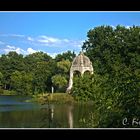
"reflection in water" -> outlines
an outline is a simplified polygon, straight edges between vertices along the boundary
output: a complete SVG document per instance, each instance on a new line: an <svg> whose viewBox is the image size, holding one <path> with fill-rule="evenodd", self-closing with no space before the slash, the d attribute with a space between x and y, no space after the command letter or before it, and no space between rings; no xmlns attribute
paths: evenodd
<svg viewBox="0 0 140 140"><path fill-rule="evenodd" d="M71 105L69 106L68 107L68 120L69 128L73 128L73 106Z"/></svg>
<svg viewBox="0 0 140 140"><path fill-rule="evenodd" d="M93 106L89 105L74 104L70 105L66 104L48 104L40 105L33 103L24 102L26 98L25 96L25 99L22 95L21 97L15 96L0 96L0 128L76 128L83 127L79 121L82 118L80 117L85 118L89 117L86 115L93 110Z"/></svg>
<svg viewBox="0 0 140 140"><path fill-rule="evenodd" d="M49 105L48 109L49 113L48 112L49 116L49 127L50 129L53 125L53 121L54 113L54 106L53 105Z"/></svg>
<svg viewBox="0 0 140 140"><path fill-rule="evenodd" d="M40 109L44 112L43 113L42 117L41 122L43 122L43 125L40 127L46 127L46 124L48 128L49 128L53 127L53 123L54 113L54 106L49 104L46 108L44 108Z"/></svg>
<svg viewBox="0 0 140 140"><path fill-rule="evenodd" d="M50 108L51 120L53 120L54 114L54 108Z"/></svg>
<svg viewBox="0 0 140 140"><path fill-rule="evenodd" d="M42 128L43 127L51 128L62 127L73 128L73 108L75 108L71 105L66 105L64 109L63 107L63 110L59 110L59 108L55 109L55 106L53 104L49 104L46 108L42 108L42 110L44 113L43 112L42 118L40 122L44 122L43 125L39 126ZM58 117L58 113L62 115L59 119ZM66 111L66 114L63 113ZM65 126L64 124L65 122Z"/></svg>

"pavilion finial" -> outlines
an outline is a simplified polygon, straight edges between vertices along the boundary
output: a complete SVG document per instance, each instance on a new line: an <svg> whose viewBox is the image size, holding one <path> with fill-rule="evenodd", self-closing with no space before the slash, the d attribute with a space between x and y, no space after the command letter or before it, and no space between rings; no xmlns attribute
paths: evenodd
<svg viewBox="0 0 140 140"><path fill-rule="evenodd" d="M83 50L81 51L80 52L79 54L84 54Z"/></svg>

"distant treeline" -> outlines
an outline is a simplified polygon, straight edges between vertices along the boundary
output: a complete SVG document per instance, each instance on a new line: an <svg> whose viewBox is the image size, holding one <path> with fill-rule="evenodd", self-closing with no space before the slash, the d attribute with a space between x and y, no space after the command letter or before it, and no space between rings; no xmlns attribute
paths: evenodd
<svg viewBox="0 0 140 140"><path fill-rule="evenodd" d="M1 92L4 90L8 90L13 91L17 94L25 95L32 94L36 94L40 93L51 92L51 87L53 86L55 90L55 92L65 92L68 82L69 76L69 70L71 63L71 62L75 56L76 56L74 52L68 51L62 54L58 54L54 59L46 53L40 52L38 52L24 56L15 52L10 52L7 54L2 54L0 58L0 80Z"/></svg>

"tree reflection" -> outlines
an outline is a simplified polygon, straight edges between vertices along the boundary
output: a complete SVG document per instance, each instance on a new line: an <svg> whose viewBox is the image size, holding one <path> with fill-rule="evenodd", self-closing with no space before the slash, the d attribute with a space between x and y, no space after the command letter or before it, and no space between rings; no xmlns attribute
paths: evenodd
<svg viewBox="0 0 140 140"><path fill-rule="evenodd" d="M54 106L56 105L50 104L48 105L47 105L40 110L42 110L40 123L40 128L73 128L73 106L71 105L63 105L58 107Z"/></svg>
<svg viewBox="0 0 140 140"><path fill-rule="evenodd" d="M73 107L74 106L70 105L68 107L68 120L69 128L73 128Z"/></svg>
<svg viewBox="0 0 140 140"><path fill-rule="evenodd" d="M54 106L49 104L47 107L41 109L43 112L41 121L41 125L42 123L41 128L47 127L45 128L51 128L55 127L54 118Z"/></svg>

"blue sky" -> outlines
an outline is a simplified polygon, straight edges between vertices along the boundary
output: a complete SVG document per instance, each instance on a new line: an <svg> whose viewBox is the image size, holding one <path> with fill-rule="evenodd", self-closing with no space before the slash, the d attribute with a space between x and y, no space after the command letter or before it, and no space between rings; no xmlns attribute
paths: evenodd
<svg viewBox="0 0 140 140"><path fill-rule="evenodd" d="M88 39L86 36L89 29L99 26L104 25L108 25L115 26L119 24L128 27L135 25L140 26L140 12L83 12L39 12L0 12L0 54L6 54L10 51L16 51L17 53L21 53L25 55L38 51L43 51L54 57L56 54L65 52L69 50L79 53L84 40Z"/></svg>

